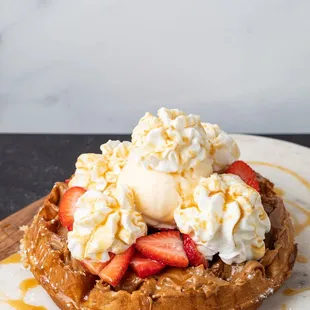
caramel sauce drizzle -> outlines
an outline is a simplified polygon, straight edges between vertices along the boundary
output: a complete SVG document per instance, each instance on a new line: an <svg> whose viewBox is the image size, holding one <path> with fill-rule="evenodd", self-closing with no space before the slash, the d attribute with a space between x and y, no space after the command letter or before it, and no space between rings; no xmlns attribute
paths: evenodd
<svg viewBox="0 0 310 310"><path fill-rule="evenodd" d="M288 204L297 209L303 213L305 217L305 221L302 223L300 223L295 215L291 213L291 217L292 217L294 221L295 235L297 236L303 232L306 228L310 226L310 211L304 208L294 201L284 199L284 202ZM310 182L293 171L285 167L278 165L265 162L255 161L251 161L250 164L266 166L276 168L286 173L291 175L297 179L301 183L310 191ZM283 291L284 296L291 296L310 290L310 287L304 287L306 288L293 289L289 288ZM300 254L299 254L296 259L298 263L308 263L308 258ZM274 187L274 190L279 197L284 197L285 191L279 188ZM282 310L287 310L287 307L284 303L282 306Z"/></svg>
<svg viewBox="0 0 310 310"><path fill-rule="evenodd" d="M306 264L307 263L309 262L308 258L300 254L296 256L298 257L296 258L297 262Z"/></svg>
<svg viewBox="0 0 310 310"><path fill-rule="evenodd" d="M19 299L4 299L4 301L12 307L18 310L47 310L45 307L41 306L36 306L28 304L24 301L24 298L26 294L29 290L34 288L38 286L39 285L36 279L34 278L29 278L24 280L20 283L19 287L21 291L21 298ZM16 253L1 261L0 264L4 264L19 263L21 262L21 255L18 253Z"/></svg>
<svg viewBox="0 0 310 310"><path fill-rule="evenodd" d="M36 279L34 278L29 278L24 280L20 283L19 287L22 292L22 296L25 296L28 291L29 290L34 288L38 286L38 283Z"/></svg>
<svg viewBox="0 0 310 310"><path fill-rule="evenodd" d="M302 223L299 222L296 217L291 214L294 221L295 235L297 236L301 234L306 228L310 226L310 210L305 209L295 202L290 200L284 200L284 201L300 211L305 215L305 221ZM283 167L279 165L266 162L256 161L250 161L249 164L266 166L268 167L272 167L280 170L295 177L300 182L310 191L310 182L295 172L285 167ZM283 197L285 193L282 189L276 188L275 187L275 191L279 196Z"/></svg>
<svg viewBox="0 0 310 310"><path fill-rule="evenodd" d="M36 306L27 304L22 300L21 299L19 300L8 300L5 302L17 310L48 310L44 307L40 306Z"/></svg>
<svg viewBox="0 0 310 310"><path fill-rule="evenodd" d="M286 304L282 304L281 306L281 310L287 310L288 309Z"/></svg>
<svg viewBox="0 0 310 310"><path fill-rule="evenodd" d="M279 165L266 162L256 161L248 161L249 164L266 166L276 168L293 176L299 180L304 186L308 188L309 192L310 190L310 182L308 181L304 178L299 175L295 172L285 167Z"/></svg>
<svg viewBox="0 0 310 310"><path fill-rule="evenodd" d="M283 291L283 294L286 296L292 296L306 291L310 290L310 287L304 287L306 288L294 289L289 288Z"/></svg>
<svg viewBox="0 0 310 310"><path fill-rule="evenodd" d="M4 301L8 304L14 308L18 310L47 310L45 307L41 306L36 306L25 303L23 299L28 291L33 288L37 287L39 285L36 279L34 278L29 278L24 280L20 283L19 287L22 293L22 295L20 299L14 300L11 299Z"/></svg>
<svg viewBox="0 0 310 310"><path fill-rule="evenodd" d="M275 187L274 190L274 191L278 196L283 197L285 195L285 191L283 189Z"/></svg>
<svg viewBox="0 0 310 310"><path fill-rule="evenodd" d="M305 219L307 219L302 223L298 222L298 221L295 216L295 220L296 220L294 225L295 231L295 235L297 236L301 234L306 228L310 226L310 210L307 210L305 209L295 202L290 200L284 200L285 202L289 204L295 208L299 210L305 215Z"/></svg>

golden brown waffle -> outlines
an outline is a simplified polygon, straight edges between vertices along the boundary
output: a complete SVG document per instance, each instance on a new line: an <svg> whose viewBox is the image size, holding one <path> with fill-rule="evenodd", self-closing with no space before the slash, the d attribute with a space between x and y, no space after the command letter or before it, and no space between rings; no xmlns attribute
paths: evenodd
<svg viewBox="0 0 310 310"><path fill-rule="evenodd" d="M35 277L49 294L61 309L97 309L112 310L117 309L128 310L147 309L162 310L167 309L171 310L202 309L244 309L251 310L257 309L264 299L276 291L291 273L297 255L297 247L294 241L294 232L290 218L281 198L277 196L273 190L273 184L266 179L258 175L264 207L271 221L272 228L266 237L266 254L260 261L249 261L243 264L229 266L225 264L217 256L210 264L210 268L204 271L203 267L173 268L167 267L159 274L143 280L135 276L133 272L129 270L119 285L114 289L86 271L76 259L72 258L66 244L67 229L61 226L58 216L58 204L68 185L62 183L57 183L24 236L23 245L27 261Z"/></svg>

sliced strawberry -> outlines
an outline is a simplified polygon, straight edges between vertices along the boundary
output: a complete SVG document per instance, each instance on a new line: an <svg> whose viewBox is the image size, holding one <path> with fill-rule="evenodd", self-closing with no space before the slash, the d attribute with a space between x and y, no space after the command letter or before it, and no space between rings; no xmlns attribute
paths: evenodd
<svg viewBox="0 0 310 310"><path fill-rule="evenodd" d="M161 262L166 265L178 267L187 267L189 262L183 247L183 243L180 237L180 233L177 231L162 231L157 233L150 235L138 238L135 246L138 251L142 253L145 257Z"/></svg>
<svg viewBox="0 0 310 310"><path fill-rule="evenodd" d="M139 278L145 278L158 273L166 266L160 262L144 257L139 253L135 253L130 263L131 266Z"/></svg>
<svg viewBox="0 0 310 310"><path fill-rule="evenodd" d="M225 173L229 173L237 175L248 185L252 187L257 191L259 192L259 184L257 180L255 171L247 164L243 161L238 160L240 161L235 161L232 165L228 167Z"/></svg>
<svg viewBox="0 0 310 310"><path fill-rule="evenodd" d="M100 271L106 266L108 265L111 260L114 256L114 254L112 253L110 253L110 260L106 262L102 262L97 260L92 259L88 259L88 258L81 261L81 264L91 273L95 275L99 275Z"/></svg>
<svg viewBox="0 0 310 310"><path fill-rule="evenodd" d="M114 256L114 257L107 266L106 266L100 271L99 275L102 280L108 283L114 287L118 284L126 272L128 268L129 264L134 253L134 247L132 246L129 248L124 252L120 254Z"/></svg>
<svg viewBox="0 0 310 310"><path fill-rule="evenodd" d="M208 266L208 262L204 257L198 250L195 243L194 242L189 235L185 234L182 234L183 240L184 249L186 253L189 260L190 265L193 266L198 266L202 264L206 269Z"/></svg>
<svg viewBox="0 0 310 310"><path fill-rule="evenodd" d="M68 230L72 230L72 226L74 221L74 213L76 208L76 204L78 200L85 192L84 188L78 187L72 187L65 192L60 202L59 209L59 217L60 221L63 226L68 227Z"/></svg>

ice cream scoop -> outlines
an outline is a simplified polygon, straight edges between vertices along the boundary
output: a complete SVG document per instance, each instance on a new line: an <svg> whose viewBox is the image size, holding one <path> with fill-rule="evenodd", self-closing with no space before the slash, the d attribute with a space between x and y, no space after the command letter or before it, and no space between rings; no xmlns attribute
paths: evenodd
<svg viewBox="0 0 310 310"><path fill-rule="evenodd" d="M118 185L126 185L132 189L134 193L136 206L137 210L143 215L144 219L148 224L153 226L170 228L175 227L174 215L174 211L193 190L197 184L201 176L208 176L213 172L209 161L202 162L197 168L195 172L191 172L182 175L177 173L165 173L145 168L141 163L137 162L134 154L131 154L128 159L118 178Z"/></svg>

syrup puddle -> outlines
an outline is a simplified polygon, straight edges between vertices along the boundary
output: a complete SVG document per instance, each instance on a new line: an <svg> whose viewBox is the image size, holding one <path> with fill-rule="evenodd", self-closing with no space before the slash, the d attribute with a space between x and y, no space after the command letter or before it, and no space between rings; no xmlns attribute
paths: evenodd
<svg viewBox="0 0 310 310"><path fill-rule="evenodd" d="M21 255L18 253L16 253L12 255L5 259L0 262L2 264L18 263L21 261Z"/></svg>
<svg viewBox="0 0 310 310"><path fill-rule="evenodd" d="M281 306L281 310L287 310L288 309L286 304L282 304Z"/></svg>

